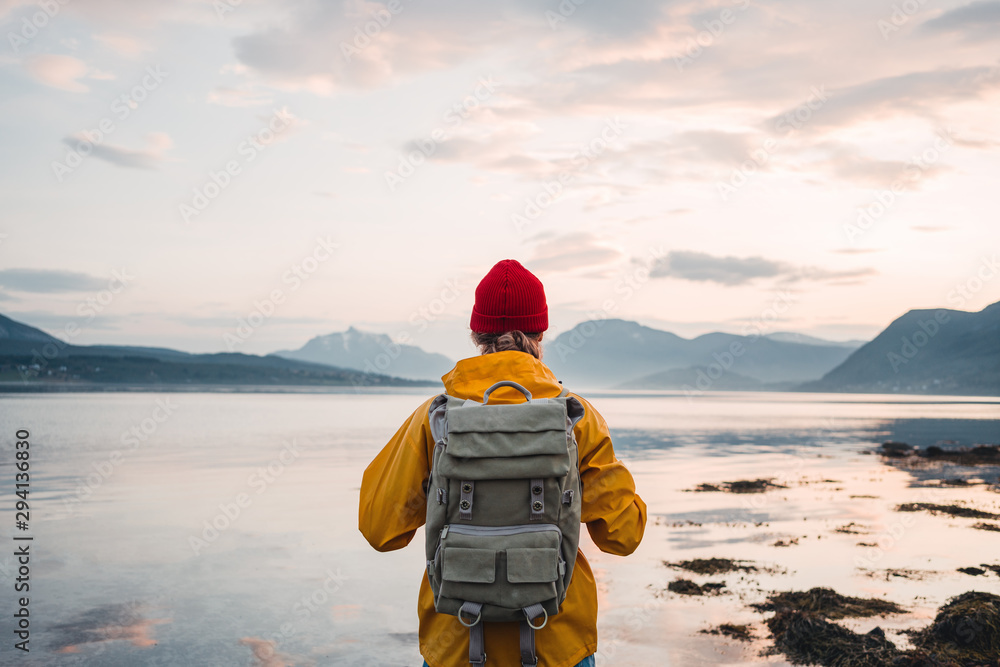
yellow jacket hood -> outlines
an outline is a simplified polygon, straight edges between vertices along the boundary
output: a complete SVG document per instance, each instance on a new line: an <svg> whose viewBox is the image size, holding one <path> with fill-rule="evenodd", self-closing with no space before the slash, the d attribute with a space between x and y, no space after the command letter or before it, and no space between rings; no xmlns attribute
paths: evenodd
<svg viewBox="0 0 1000 667"><path fill-rule="evenodd" d="M518 351L504 351L460 360L454 368L441 378L446 392L455 397L482 400L483 394L493 383L504 379L512 379L526 388L533 396L550 397L558 395L562 389L561 385L549 368L530 354ZM490 401L500 403L520 402L524 400L522 394L514 388L502 387L491 394Z"/></svg>

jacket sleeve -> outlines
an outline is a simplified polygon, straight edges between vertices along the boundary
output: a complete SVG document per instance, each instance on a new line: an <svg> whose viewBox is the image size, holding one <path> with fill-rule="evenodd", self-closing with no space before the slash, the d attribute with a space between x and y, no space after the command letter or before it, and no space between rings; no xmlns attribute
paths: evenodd
<svg viewBox="0 0 1000 667"><path fill-rule="evenodd" d="M576 426L576 435L579 449L582 492L582 522L586 523L591 537L602 551L621 556L630 554L637 548L643 536L647 514L645 502L636 494L633 477L623 463L616 458L607 424L604 419L588 402L580 399L585 408L585 415Z"/></svg>
<svg viewBox="0 0 1000 667"><path fill-rule="evenodd" d="M379 551L390 551L404 547L410 542L416 530L425 523L426 503L425 482L429 475L428 444L433 441L430 431L428 409L434 398L430 398L406 420L387 444L364 471L360 492L359 511L359 529L372 547Z"/></svg>

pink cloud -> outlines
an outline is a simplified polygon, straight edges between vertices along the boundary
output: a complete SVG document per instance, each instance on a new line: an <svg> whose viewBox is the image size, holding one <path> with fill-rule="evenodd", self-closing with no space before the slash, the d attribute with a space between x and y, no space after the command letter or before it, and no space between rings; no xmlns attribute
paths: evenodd
<svg viewBox="0 0 1000 667"><path fill-rule="evenodd" d="M31 57L25 61L24 66L28 73L37 80L49 86L73 92L88 92L88 87L77 80L88 74L88 67L83 61L70 56L46 54Z"/></svg>

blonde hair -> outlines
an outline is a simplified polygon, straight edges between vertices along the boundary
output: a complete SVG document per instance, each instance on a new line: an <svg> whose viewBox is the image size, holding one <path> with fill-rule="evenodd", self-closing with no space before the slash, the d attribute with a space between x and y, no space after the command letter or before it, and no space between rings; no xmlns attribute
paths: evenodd
<svg viewBox="0 0 1000 667"><path fill-rule="evenodd" d="M530 354L541 361L543 353L541 343L543 333L526 333L519 330L514 330L501 333L487 333L471 332L472 341L479 347L481 355L504 351L513 350L524 352Z"/></svg>

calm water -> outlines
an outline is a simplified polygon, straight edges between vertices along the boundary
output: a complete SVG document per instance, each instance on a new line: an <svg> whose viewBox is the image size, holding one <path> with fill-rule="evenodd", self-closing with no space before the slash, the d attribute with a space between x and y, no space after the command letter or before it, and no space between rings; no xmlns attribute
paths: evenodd
<svg viewBox="0 0 1000 667"><path fill-rule="evenodd" d="M242 665L421 664L416 645L415 599L422 570L422 534L406 549L385 555L372 551L357 530L357 495L363 468L425 396L424 390L395 393L263 394L170 393L0 396L3 506L0 515L0 663L38 665ZM924 445L945 441L968 444L1000 441L1000 403L993 399L720 393L689 400L683 396L635 392L589 396L611 425L619 457L629 462L651 515L645 542L628 560L605 556L584 545L601 580L601 630L605 664L648 659L682 665L692 656L719 664L739 664L744 654L693 631L741 603L699 603L696 624L672 602L655 596L655 587L672 578L659 561L699 553L793 560L797 586L815 585L829 575L830 539L795 550L767 546L772 537L795 533L806 517L814 527L856 516L877 528L888 520L888 501L831 502L833 490L823 477L900 495L919 491L920 477L888 468L861 450L888 438ZM19 427L31 432L31 654L12 661L13 540L13 438ZM819 486L798 486L779 498L752 504L728 495L684 493L698 482L775 475L782 479L815 478ZM969 565L995 557L1000 538L959 526ZM845 541L838 562L845 588L866 589L850 556L857 547ZM889 551L879 568L916 558L914 546ZM957 584L950 579L927 588L927 598L943 597ZM921 518L912 539L946 529ZM747 530L767 521L765 536ZM951 558L934 548L924 558ZM688 521L691 529L669 528Z"/></svg>

